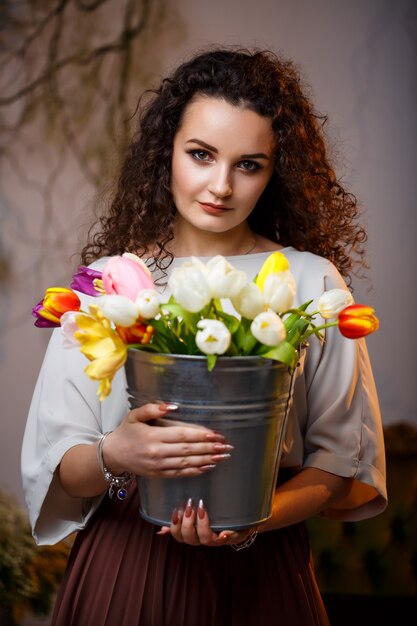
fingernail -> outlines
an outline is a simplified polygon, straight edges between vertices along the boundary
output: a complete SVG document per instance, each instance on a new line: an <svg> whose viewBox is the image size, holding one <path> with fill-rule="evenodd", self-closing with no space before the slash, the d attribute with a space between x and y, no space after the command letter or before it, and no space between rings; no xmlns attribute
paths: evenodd
<svg viewBox="0 0 417 626"><path fill-rule="evenodd" d="M210 465L205 465L200 468L203 471L208 471L216 468L216 464L208 464Z"/></svg>
<svg viewBox="0 0 417 626"><path fill-rule="evenodd" d="M198 516L201 520L202 519L205 517L205 511L204 504L202 499L200 499L198 505L198 511L197 509Z"/></svg>
<svg viewBox="0 0 417 626"><path fill-rule="evenodd" d="M171 520L173 525L175 525L177 524L179 520L179 516L178 511L177 509L174 509Z"/></svg>
<svg viewBox="0 0 417 626"><path fill-rule="evenodd" d="M220 539L225 540L227 540L229 536L228 535L227 533L223 533L220 535Z"/></svg>
<svg viewBox="0 0 417 626"><path fill-rule="evenodd" d="M173 411L178 409L179 407L177 404L173 403L161 403L158 408L162 412L169 411Z"/></svg>
<svg viewBox="0 0 417 626"><path fill-rule="evenodd" d="M192 504L192 500L193 499L189 498L186 506L184 515L188 518L191 517L193 511Z"/></svg>
<svg viewBox="0 0 417 626"><path fill-rule="evenodd" d="M229 458L232 456L228 453L224 453L226 454L222 454L212 455L211 459L214 461L221 461Z"/></svg>
<svg viewBox="0 0 417 626"><path fill-rule="evenodd" d="M206 437L209 441L221 442L225 442L226 440L224 436L218 433L208 433L207 432Z"/></svg>
<svg viewBox="0 0 417 626"><path fill-rule="evenodd" d="M234 446L230 444L215 443L217 444L214 445L214 449L222 452L232 451L234 448Z"/></svg>

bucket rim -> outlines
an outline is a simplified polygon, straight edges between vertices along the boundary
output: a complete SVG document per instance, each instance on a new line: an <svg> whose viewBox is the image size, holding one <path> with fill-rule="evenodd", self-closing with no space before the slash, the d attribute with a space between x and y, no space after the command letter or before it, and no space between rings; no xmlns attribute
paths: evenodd
<svg viewBox="0 0 417 626"><path fill-rule="evenodd" d="M146 362L151 361L155 361L161 363L184 361L198 364L202 363L207 364L207 356L201 355L193 355L173 353L166 353L150 351L140 348L128 347L128 356L136 360L141 360ZM282 362L259 355L237 356L228 356L222 355L217 357L215 368L229 365L238 366L247 366L253 364L264 366L273 366L289 370L288 365Z"/></svg>

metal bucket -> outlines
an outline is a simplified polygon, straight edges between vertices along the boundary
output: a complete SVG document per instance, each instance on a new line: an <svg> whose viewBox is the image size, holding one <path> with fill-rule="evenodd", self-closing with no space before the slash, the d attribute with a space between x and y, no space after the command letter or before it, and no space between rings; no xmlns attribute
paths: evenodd
<svg viewBox="0 0 417 626"><path fill-rule="evenodd" d="M207 358L198 356L157 354L129 348L125 369L131 409L156 400L178 403L179 408L169 419L189 425L197 425L221 432L234 447L230 459L223 461L214 469L200 476L180 478L138 477L141 517L157 525L169 525L174 508L182 508L190 497L196 506L201 497L207 509L213 530L250 528L270 518L292 387L292 376L286 365L260 357L219 357L212 372L207 372Z"/></svg>

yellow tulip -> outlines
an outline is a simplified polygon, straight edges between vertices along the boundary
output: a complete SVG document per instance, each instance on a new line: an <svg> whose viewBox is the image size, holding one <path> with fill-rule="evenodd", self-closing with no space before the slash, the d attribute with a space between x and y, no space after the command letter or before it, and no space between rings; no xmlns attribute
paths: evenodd
<svg viewBox="0 0 417 626"><path fill-rule="evenodd" d="M111 326L110 322L102 313L96 305L89 306L90 315L79 313L75 319L76 323L80 330L75 333L75 337L81 345L80 350L91 362L85 369L85 372L91 379L100 381L98 392L101 401L108 396L111 390L111 382L116 372L125 362L127 358L127 346Z"/></svg>
<svg viewBox="0 0 417 626"><path fill-rule="evenodd" d="M266 279L270 274L274 274L285 271L289 270L289 263L286 257L281 252L277 251L272 253L266 260L262 266L255 280L255 283L263 292Z"/></svg>

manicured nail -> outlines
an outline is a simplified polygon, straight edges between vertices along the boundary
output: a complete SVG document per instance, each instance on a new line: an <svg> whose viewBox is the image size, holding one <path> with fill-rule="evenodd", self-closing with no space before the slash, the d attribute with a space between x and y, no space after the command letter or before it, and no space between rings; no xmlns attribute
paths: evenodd
<svg viewBox="0 0 417 626"><path fill-rule="evenodd" d="M162 412L169 411L173 411L178 410L179 406L177 404L173 403L161 403L158 408Z"/></svg>
<svg viewBox="0 0 417 626"><path fill-rule="evenodd" d="M232 451L234 448L234 446L230 444L227 444L217 443L213 446L215 450L221 452L225 452Z"/></svg>
<svg viewBox="0 0 417 626"><path fill-rule="evenodd" d="M193 512L192 504L192 500L193 499L189 498L186 506L184 515L188 518L191 517L191 516Z"/></svg>
<svg viewBox="0 0 417 626"><path fill-rule="evenodd" d="M208 464L210 465L205 465L200 467L200 470L204 471L208 471L216 468L216 464Z"/></svg>
<svg viewBox="0 0 417 626"><path fill-rule="evenodd" d="M175 508L173 511L171 521L173 525L176 525L178 523L179 519L178 509Z"/></svg>
<svg viewBox="0 0 417 626"><path fill-rule="evenodd" d="M210 441L217 442L225 442L226 440L226 438L224 436L219 433L207 433L206 435L206 439Z"/></svg>
<svg viewBox="0 0 417 626"><path fill-rule="evenodd" d="M228 453L224 453L226 454L222 454L212 455L211 459L216 462L224 460L229 458L232 456Z"/></svg>
<svg viewBox="0 0 417 626"><path fill-rule="evenodd" d="M200 519L204 519L205 515L205 511L204 504L202 499L200 499L198 505L198 511L197 509L198 516Z"/></svg>
<svg viewBox="0 0 417 626"><path fill-rule="evenodd" d="M220 536L220 539L224 541L228 539L229 537L230 536L226 533L222 533Z"/></svg>

